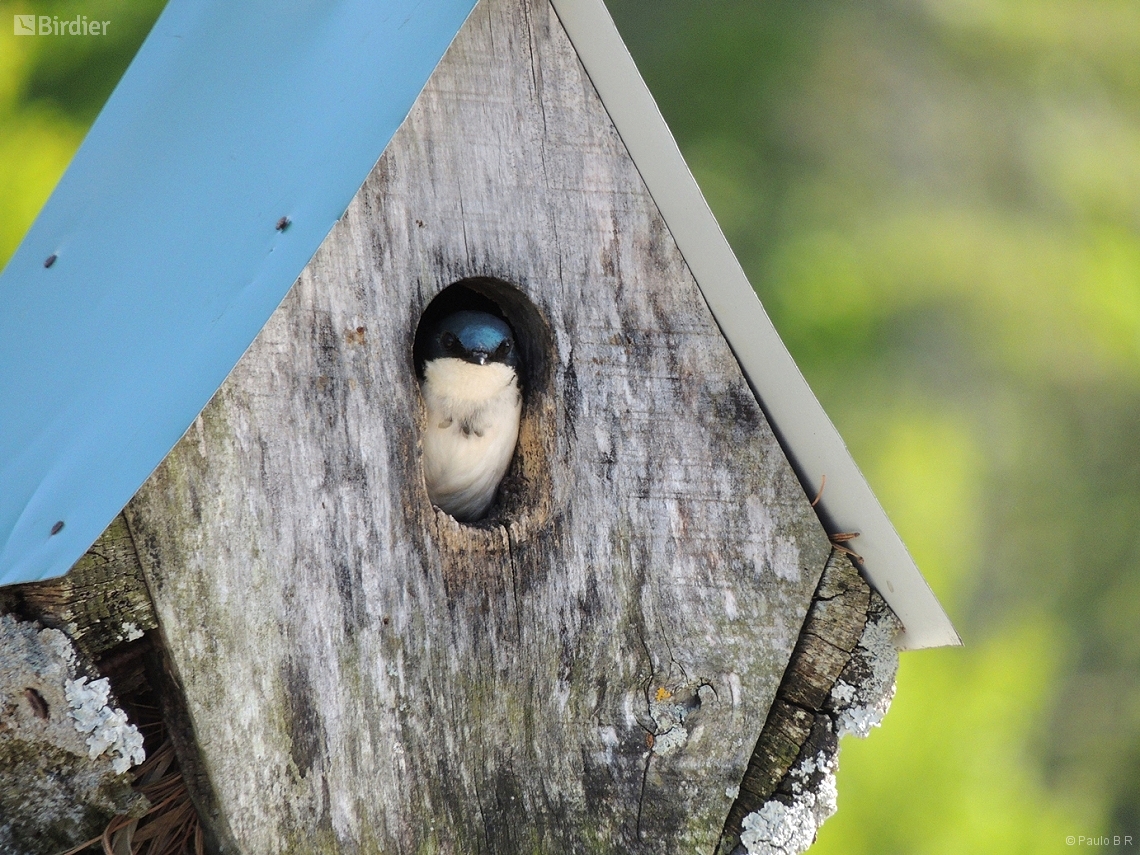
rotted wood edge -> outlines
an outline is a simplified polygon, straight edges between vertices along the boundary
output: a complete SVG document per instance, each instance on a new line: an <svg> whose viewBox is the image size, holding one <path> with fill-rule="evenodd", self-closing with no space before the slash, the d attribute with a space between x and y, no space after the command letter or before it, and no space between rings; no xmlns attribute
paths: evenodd
<svg viewBox="0 0 1140 855"><path fill-rule="evenodd" d="M778 815L787 823L789 814L784 808L802 805L794 820L802 827L782 830L791 834L790 851L802 852L814 839L816 827L834 811L833 776L837 761L839 736L852 731L864 737L886 710L893 692L898 653L892 648L885 656L875 648L890 644L902 626L881 596L867 583L848 556L834 549L823 572L797 643L725 823L716 855L743 855L753 850L746 845L749 820Z"/></svg>
<svg viewBox="0 0 1140 855"><path fill-rule="evenodd" d="M192 810L199 815L210 812L212 791L198 761L196 744L180 690L171 670L136 546L125 512L119 514L65 576L45 581L0 587L0 614L20 620L19 626L61 631L75 653L78 672L91 679L106 678L110 687L110 703L126 710L132 724L152 730L160 725L153 718L161 715L161 731L174 745L176 763L168 768L164 794L172 809ZM148 785L153 786L153 776L144 766L112 780L122 788L116 799L108 799L106 786L73 789L74 804L47 806L28 800L29 815L1 817L15 827L35 828L34 840L8 841L14 855L59 852L53 841L69 838L74 845L94 830L99 834L114 818L138 816L147 806ZM58 769L84 782L98 763L84 759ZM184 806L170 775L181 775L192 806ZM80 826L71 820L77 811L86 811L87 821ZM0 710L0 733L4 730L10 710ZM219 851L203 824L209 851ZM25 775L42 775L34 764L27 764ZM147 777L129 785L130 778L144 771ZM155 752L155 741L148 738L148 755ZM45 752L53 747L44 741Z"/></svg>
<svg viewBox="0 0 1140 855"><path fill-rule="evenodd" d="M146 632L157 628L157 621L134 542L124 515L120 513L66 575L49 580L0 588L0 612L12 613L64 632L83 656L95 661L123 643L141 639Z"/></svg>

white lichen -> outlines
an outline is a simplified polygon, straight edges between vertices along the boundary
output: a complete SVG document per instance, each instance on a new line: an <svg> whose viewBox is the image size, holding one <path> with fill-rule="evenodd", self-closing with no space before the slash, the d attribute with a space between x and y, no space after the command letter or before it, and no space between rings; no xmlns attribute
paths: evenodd
<svg viewBox="0 0 1140 855"><path fill-rule="evenodd" d="M804 758L791 768L782 788L784 795L770 800L743 819L739 846L749 855L799 855L811 846L822 823L837 810L836 770L838 753L836 748ZM850 733L864 738L880 724L893 699L898 662L898 652L893 641L900 628L898 621L880 600L881 608L874 607L850 662L830 693L829 704L837 737Z"/></svg>
<svg viewBox="0 0 1140 855"><path fill-rule="evenodd" d="M831 692L831 697L834 702L841 704L849 704L855 702L857 692L856 688L840 679L836 683Z"/></svg>
<svg viewBox="0 0 1140 855"><path fill-rule="evenodd" d="M142 736L134 725L130 724L125 713L109 704L110 685L106 678L90 681L85 676L67 682L65 692L70 708L70 714L78 731L87 735L86 743L88 747L90 760L109 752L112 757L112 769L117 774L122 774L145 759Z"/></svg>
<svg viewBox="0 0 1140 855"><path fill-rule="evenodd" d="M6 779L7 790L0 813L0 852L7 853L51 845L39 838L93 834L100 818L123 814L138 816L146 809L147 799L128 786L123 774L132 762L142 760L141 736L124 730L125 718L117 710L100 720L99 711L105 707L108 690L99 685L93 689L79 679L85 672L89 680L96 677L63 631L0 614L0 716L0 779ZM121 751L97 743L117 740Z"/></svg>
<svg viewBox="0 0 1140 855"><path fill-rule="evenodd" d="M77 666L77 657L69 637L59 630L51 628L45 628L39 632L39 638L48 650L52 652L60 665L68 672L73 672Z"/></svg>
<svg viewBox="0 0 1140 855"><path fill-rule="evenodd" d="M655 755L664 756L683 747L688 740L690 734L683 723L690 709L684 705L671 700L673 696L664 689L660 689L656 697L650 699L649 706L650 715L657 727L652 744L652 751Z"/></svg>
<svg viewBox="0 0 1140 855"><path fill-rule="evenodd" d="M749 855L800 855L811 846L822 823L836 812L837 790L835 777L836 757L821 751L814 757L808 758L794 766L789 772L791 787L795 796L790 805L776 799L766 802L759 810L749 814L743 820L740 841ZM808 786L818 771L824 774L814 790Z"/></svg>
<svg viewBox="0 0 1140 855"><path fill-rule="evenodd" d="M128 642L138 640L144 636L144 632L133 622L124 622L121 628L123 639Z"/></svg>
<svg viewBox="0 0 1140 855"><path fill-rule="evenodd" d="M840 678L831 691L831 702L836 711L837 732L840 737L850 733L864 739L873 728L880 725L889 708L895 692L895 678L898 666L898 652L893 641L899 629L898 621L890 612L885 612L868 622L854 654L860 661L862 678L855 686Z"/></svg>

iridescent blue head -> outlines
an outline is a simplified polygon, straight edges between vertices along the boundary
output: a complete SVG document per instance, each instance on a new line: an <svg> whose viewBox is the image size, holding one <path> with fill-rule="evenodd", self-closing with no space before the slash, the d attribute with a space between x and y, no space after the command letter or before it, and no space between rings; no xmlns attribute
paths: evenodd
<svg viewBox="0 0 1140 855"><path fill-rule="evenodd" d="M486 312L465 310L448 315L438 322L430 334L425 347L424 356L427 361L449 357L481 365L496 362L502 363L517 369L519 362L518 348L511 328L504 320Z"/></svg>

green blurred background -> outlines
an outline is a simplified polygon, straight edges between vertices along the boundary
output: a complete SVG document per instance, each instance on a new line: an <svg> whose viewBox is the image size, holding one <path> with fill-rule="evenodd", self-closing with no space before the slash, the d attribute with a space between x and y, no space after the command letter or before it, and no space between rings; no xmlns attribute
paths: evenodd
<svg viewBox="0 0 1140 855"><path fill-rule="evenodd" d="M1140 849L1140 361L1140 1L1128 0L607 0L613 15L706 195L782 336L965 639L965 648L904 654L894 708L870 740L845 740L839 765L839 813L825 825L813 853L1004 853L1071 852L1066 836L1130 835ZM161 2L0 2L0 264L13 252L159 11ZM7 21L16 12L111 20L106 38L15 38Z"/></svg>

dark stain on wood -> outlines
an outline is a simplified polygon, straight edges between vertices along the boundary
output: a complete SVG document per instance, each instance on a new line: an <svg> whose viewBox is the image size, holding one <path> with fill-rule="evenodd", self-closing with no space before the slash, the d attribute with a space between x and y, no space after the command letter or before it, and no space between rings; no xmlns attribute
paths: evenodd
<svg viewBox="0 0 1140 855"><path fill-rule="evenodd" d="M49 705L41 693L34 688L29 687L24 689L24 695L35 716L42 720L48 720L50 713Z"/></svg>
<svg viewBox="0 0 1140 855"><path fill-rule="evenodd" d="M291 743L291 755L298 774L303 777L308 775L324 750L324 740L319 712L315 706L316 698L306 667L290 661L286 664L282 682L286 697L286 708L288 715L288 727Z"/></svg>

